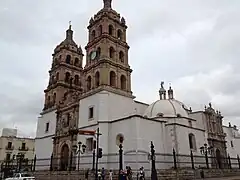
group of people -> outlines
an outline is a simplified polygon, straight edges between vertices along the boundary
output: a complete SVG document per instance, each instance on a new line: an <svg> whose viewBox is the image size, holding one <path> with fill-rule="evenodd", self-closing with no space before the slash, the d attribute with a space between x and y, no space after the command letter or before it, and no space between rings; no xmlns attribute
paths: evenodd
<svg viewBox="0 0 240 180"><path fill-rule="evenodd" d="M125 170L120 170L119 175L120 180L133 180L133 176L132 178L133 173L131 168L132 167L128 166L127 165ZM140 180L145 180L145 174L144 169L145 168L141 167L138 172L137 175L137 179ZM105 180L106 174L106 172L104 168L100 169L102 170L98 170L98 180ZM113 171L111 170L109 170L108 178L109 180L113 180ZM85 180L88 180L89 170L90 169L88 169L85 174Z"/></svg>

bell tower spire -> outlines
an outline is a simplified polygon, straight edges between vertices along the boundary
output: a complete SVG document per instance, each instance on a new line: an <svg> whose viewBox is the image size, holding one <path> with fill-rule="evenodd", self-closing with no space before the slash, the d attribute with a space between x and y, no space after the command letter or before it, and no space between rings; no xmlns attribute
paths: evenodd
<svg viewBox="0 0 240 180"><path fill-rule="evenodd" d="M104 9L111 9L111 6L112 0L103 0L104 5Z"/></svg>

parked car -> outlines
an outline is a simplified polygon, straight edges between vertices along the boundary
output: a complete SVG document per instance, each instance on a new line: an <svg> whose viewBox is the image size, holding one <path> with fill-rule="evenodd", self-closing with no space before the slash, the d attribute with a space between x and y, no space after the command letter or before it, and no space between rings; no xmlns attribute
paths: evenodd
<svg viewBox="0 0 240 180"><path fill-rule="evenodd" d="M9 178L4 179L6 180L35 180L35 177L31 176L30 174L24 173L17 173L12 176L14 177Z"/></svg>

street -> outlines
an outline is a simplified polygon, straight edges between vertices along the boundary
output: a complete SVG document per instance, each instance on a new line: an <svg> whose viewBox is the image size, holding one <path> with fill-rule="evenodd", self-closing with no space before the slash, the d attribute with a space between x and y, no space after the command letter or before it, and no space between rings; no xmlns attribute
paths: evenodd
<svg viewBox="0 0 240 180"><path fill-rule="evenodd" d="M203 180L240 180L240 176L236 176L232 177L228 177L214 178L207 178Z"/></svg>

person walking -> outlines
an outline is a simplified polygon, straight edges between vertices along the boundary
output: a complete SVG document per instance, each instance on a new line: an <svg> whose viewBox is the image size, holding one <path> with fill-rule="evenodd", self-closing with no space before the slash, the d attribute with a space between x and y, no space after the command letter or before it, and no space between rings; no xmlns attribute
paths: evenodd
<svg viewBox="0 0 240 180"><path fill-rule="evenodd" d="M105 180L105 169L103 167L101 173L102 180Z"/></svg>
<svg viewBox="0 0 240 180"><path fill-rule="evenodd" d="M112 180L113 174L112 170L110 168L109 175L109 180Z"/></svg>

